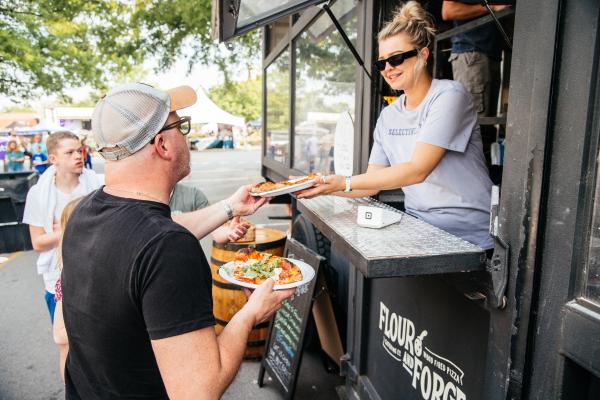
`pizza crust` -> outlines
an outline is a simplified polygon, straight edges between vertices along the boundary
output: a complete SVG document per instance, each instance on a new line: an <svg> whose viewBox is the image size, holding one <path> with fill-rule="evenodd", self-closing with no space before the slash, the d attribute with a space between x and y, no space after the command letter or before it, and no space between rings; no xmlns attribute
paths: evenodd
<svg viewBox="0 0 600 400"><path fill-rule="evenodd" d="M314 180L320 175L316 173L312 173L300 179L285 180L276 183L272 182L265 182L254 185L251 190L251 193L255 193L255 194L267 192L274 190L280 189L291 186L301 184L305 182Z"/></svg>
<svg viewBox="0 0 600 400"><path fill-rule="evenodd" d="M259 285L269 278L273 278L278 285L294 283L302 281L303 277L300 268L285 258L265 253L259 252L251 248L246 248L238 251L235 256L234 262L233 277L240 281Z"/></svg>

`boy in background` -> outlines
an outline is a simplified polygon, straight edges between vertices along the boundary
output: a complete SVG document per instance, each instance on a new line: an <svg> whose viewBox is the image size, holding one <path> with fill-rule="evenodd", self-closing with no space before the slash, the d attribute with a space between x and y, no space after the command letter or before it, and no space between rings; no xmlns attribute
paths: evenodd
<svg viewBox="0 0 600 400"><path fill-rule="evenodd" d="M48 156L48 161L52 164L39 179L37 183L28 192L23 219L23 223L29 224L30 234L33 248L40 253L37 263L37 272L43 276L45 288L45 299L52 322L54 318L55 301L54 297L56 282L60 275L56 268L57 258L56 249L62 234L60 219L63 209L68 202L77 197L84 196L101 186L102 182L94 172L83 168L81 144L78 138L74 133L67 131L53 133L48 139L46 145Z"/></svg>

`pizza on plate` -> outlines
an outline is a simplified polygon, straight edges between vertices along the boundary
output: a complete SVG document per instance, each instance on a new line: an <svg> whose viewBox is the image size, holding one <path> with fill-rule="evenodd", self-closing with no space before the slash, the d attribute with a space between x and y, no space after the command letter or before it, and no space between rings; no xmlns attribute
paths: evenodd
<svg viewBox="0 0 600 400"><path fill-rule="evenodd" d="M278 285L288 284L301 281L303 278L300 268L285 258L257 251L252 248L240 249L235 255L234 266L231 276L235 279L240 281L259 285L269 278L273 278Z"/></svg>
<svg viewBox="0 0 600 400"><path fill-rule="evenodd" d="M310 181L313 181L320 175L316 173L312 173L308 175L303 177L277 182L265 182L254 185L251 190L252 193L262 193L297 185Z"/></svg>

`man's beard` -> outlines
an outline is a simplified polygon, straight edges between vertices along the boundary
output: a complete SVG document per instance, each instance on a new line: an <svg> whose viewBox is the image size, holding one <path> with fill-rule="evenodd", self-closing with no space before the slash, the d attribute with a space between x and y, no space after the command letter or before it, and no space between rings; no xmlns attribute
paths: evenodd
<svg viewBox="0 0 600 400"><path fill-rule="evenodd" d="M181 161L176 171L177 171L177 182L188 176L191 172L191 159L187 159L189 160L186 162Z"/></svg>

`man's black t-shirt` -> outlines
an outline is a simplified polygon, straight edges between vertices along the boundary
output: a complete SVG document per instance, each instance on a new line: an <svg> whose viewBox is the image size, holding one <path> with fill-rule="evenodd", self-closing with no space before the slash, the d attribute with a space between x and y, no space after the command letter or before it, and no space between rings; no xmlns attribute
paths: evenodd
<svg viewBox="0 0 600 400"><path fill-rule="evenodd" d="M64 319L69 339L69 352L65 371L66 399L162 399L168 397L151 346L151 340L171 337L213 325L210 269L198 241L189 231L172 221L169 206L159 203L111 196L101 189L84 198L72 215L64 233L62 282Z"/></svg>

